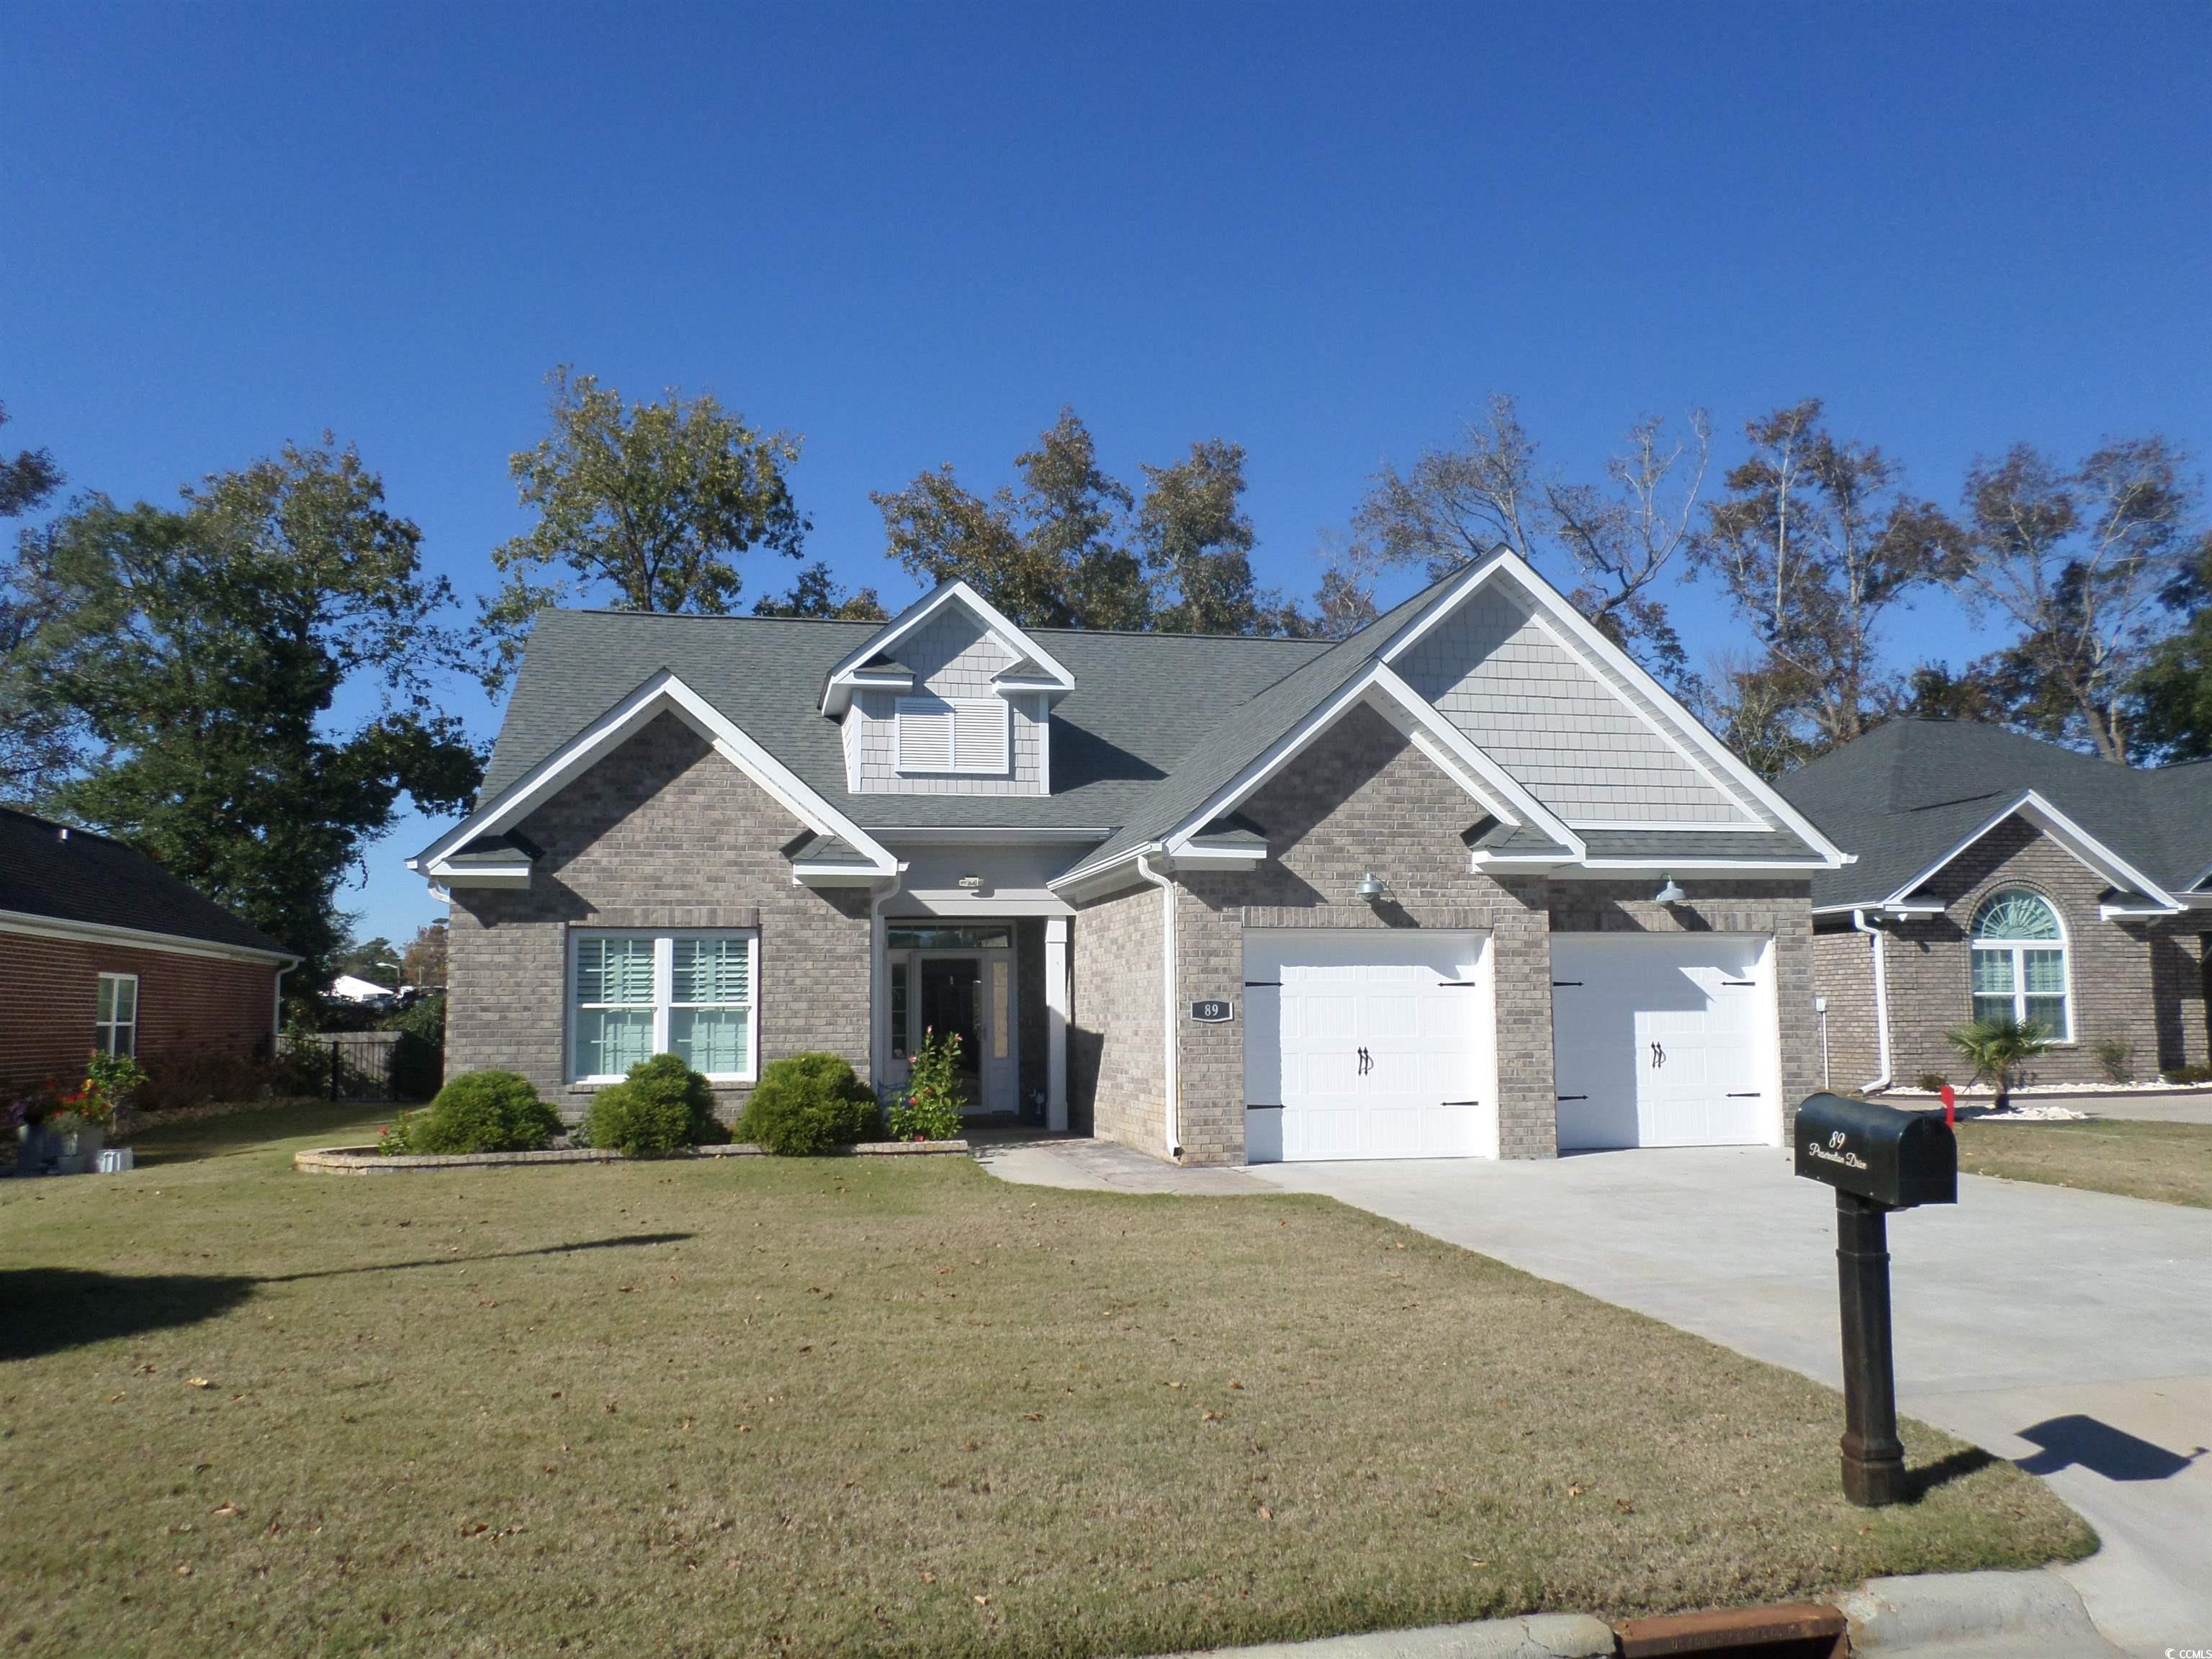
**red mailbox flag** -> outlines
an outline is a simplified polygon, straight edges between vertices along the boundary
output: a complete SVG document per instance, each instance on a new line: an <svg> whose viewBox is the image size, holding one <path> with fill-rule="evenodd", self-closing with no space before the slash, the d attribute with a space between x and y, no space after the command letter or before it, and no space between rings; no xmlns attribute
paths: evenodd
<svg viewBox="0 0 2212 1659"><path fill-rule="evenodd" d="M1939 1092L1945 1111L1947 1126L1955 1127L1955 1089L1946 1082L1941 1088Z"/></svg>

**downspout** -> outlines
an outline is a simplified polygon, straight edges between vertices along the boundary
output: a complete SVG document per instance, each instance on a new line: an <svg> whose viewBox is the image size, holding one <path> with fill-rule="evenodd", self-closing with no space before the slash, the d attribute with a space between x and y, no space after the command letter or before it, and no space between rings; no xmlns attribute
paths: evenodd
<svg viewBox="0 0 2212 1659"><path fill-rule="evenodd" d="M1885 935L1883 930L1867 922L1863 909L1854 908L1850 914L1854 930L1869 936L1871 942L1872 970L1880 1074L1863 1085L1863 1093L1885 1090L1891 1085L1893 1064L1886 969Z"/></svg>
<svg viewBox="0 0 2212 1659"><path fill-rule="evenodd" d="M889 1030L888 966L883 905L900 891L908 864L896 861L890 875L871 886L871 1083L879 1097L886 1080L887 1056L895 1036Z"/></svg>
<svg viewBox="0 0 2212 1659"><path fill-rule="evenodd" d="M1176 884L1171 878L1159 873L1152 866L1152 851L1139 854L1136 865L1140 876L1162 890L1164 898L1163 1002L1165 1141L1170 1158L1179 1163L1182 1150L1179 1143L1179 1043L1175 1014L1176 988Z"/></svg>

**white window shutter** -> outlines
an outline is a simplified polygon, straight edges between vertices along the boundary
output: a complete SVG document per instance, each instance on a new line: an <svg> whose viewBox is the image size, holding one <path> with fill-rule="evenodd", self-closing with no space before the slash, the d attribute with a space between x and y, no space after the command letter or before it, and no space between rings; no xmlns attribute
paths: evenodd
<svg viewBox="0 0 2212 1659"><path fill-rule="evenodd" d="M1005 774L1009 769L1010 707L1001 699L964 701L956 705L957 726L957 769L964 773Z"/></svg>
<svg viewBox="0 0 2212 1659"><path fill-rule="evenodd" d="M900 698L896 705L897 768L902 772L949 771L954 768L954 711L949 704L934 698Z"/></svg>

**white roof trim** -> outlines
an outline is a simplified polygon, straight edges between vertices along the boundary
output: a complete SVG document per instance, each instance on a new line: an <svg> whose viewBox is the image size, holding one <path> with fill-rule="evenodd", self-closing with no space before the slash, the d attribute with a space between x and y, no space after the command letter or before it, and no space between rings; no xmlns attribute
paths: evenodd
<svg viewBox="0 0 2212 1659"><path fill-rule="evenodd" d="M1694 820L1605 820L1573 819L1566 821L1574 830L1630 832L1777 833L1773 827L1756 821L1712 822Z"/></svg>
<svg viewBox="0 0 2212 1659"><path fill-rule="evenodd" d="M1666 727L1670 722L1711 764L1701 767L1729 796L1746 794L1821 854L1821 867L1838 868L1855 861L1715 737L1639 664L1606 637L1523 561L1502 545L1399 634L1382 653L1384 662L1395 661L1474 592L1501 571L1511 579L1556 626L1548 630L1565 646L1606 665L1669 717L1668 723L1655 721L1647 709L1636 709L1641 718L1696 763ZM1720 782L1723 777L1733 782L1734 789ZM1622 700L1635 709L1633 700Z"/></svg>
<svg viewBox="0 0 2212 1659"><path fill-rule="evenodd" d="M830 672L819 709L826 715L842 715L848 706L858 672L874 657L890 652L898 641L917 629L950 604L960 604L1008 647L1043 672L1043 678L1030 684L1063 693L1074 688L1073 673L962 580L945 583L901 613Z"/></svg>
<svg viewBox="0 0 2212 1659"><path fill-rule="evenodd" d="M2088 867L2113 884L2148 896L2161 908L2157 914L2173 914L2186 907L2155 882L2086 831L2033 789L2028 789L1881 902L1883 905L1901 902L2014 815L2024 817Z"/></svg>
<svg viewBox="0 0 2212 1659"><path fill-rule="evenodd" d="M110 924L97 923L12 910L0 910L0 933L93 942L171 954L276 965L295 966L303 960L299 955Z"/></svg>
<svg viewBox="0 0 2212 1659"><path fill-rule="evenodd" d="M1388 666L1376 662L1364 670L1162 838L1169 857L1181 857L1194 834L1252 794L1357 703L1372 706L1416 742L1421 733L1457 763L1443 769L1488 812L1509 823L1530 823L1581 854L1581 843L1535 798L1465 738ZM1432 763L1437 757L1423 744Z"/></svg>
<svg viewBox="0 0 2212 1659"><path fill-rule="evenodd" d="M529 773L408 862L410 867L448 884L463 873L442 866L446 856L481 836L498 834L510 828L665 711L674 714L810 830L842 839L872 861L876 878L893 873L896 862L883 847L672 672L664 669Z"/></svg>

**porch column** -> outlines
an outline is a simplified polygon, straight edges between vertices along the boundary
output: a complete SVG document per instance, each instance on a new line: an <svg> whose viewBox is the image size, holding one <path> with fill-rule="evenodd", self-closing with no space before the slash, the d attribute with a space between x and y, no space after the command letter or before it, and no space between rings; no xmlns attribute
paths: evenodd
<svg viewBox="0 0 2212 1659"><path fill-rule="evenodd" d="M1065 1132L1068 1127L1067 1065L1067 1024L1070 1009L1068 963L1069 923L1067 917L1047 917L1044 925L1044 979L1047 1029L1047 1128L1053 1132Z"/></svg>

